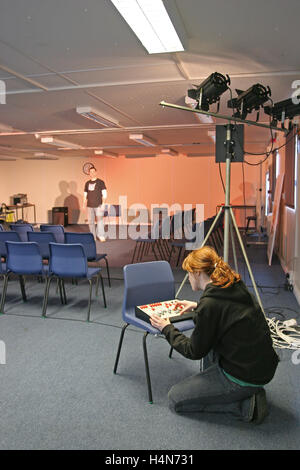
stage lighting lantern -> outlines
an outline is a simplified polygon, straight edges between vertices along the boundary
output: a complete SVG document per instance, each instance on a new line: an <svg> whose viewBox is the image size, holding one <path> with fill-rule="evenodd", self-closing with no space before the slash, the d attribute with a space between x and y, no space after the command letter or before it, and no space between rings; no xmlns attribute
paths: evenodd
<svg viewBox="0 0 300 470"><path fill-rule="evenodd" d="M239 118L244 119L254 110L259 111L260 107L267 101L268 101L271 95L270 86L266 87L260 84L255 84L245 91L240 90L236 89L238 96L228 101L228 107L233 108L236 112L232 115ZM258 121L258 114L257 119Z"/></svg>
<svg viewBox="0 0 300 470"><path fill-rule="evenodd" d="M295 116L300 116L300 104L294 104L292 98L275 103L273 107L269 106L264 106L264 112L272 117L272 125L277 126L277 122L281 122L282 126L283 126L286 119L292 120Z"/></svg>
<svg viewBox="0 0 300 470"><path fill-rule="evenodd" d="M213 73L198 86L194 85L196 87L188 90L188 96L198 102L196 108L204 111L208 111L210 105L214 103L218 103L218 109L219 107L220 96L227 90L230 83L230 79L228 75L225 76L217 72Z"/></svg>

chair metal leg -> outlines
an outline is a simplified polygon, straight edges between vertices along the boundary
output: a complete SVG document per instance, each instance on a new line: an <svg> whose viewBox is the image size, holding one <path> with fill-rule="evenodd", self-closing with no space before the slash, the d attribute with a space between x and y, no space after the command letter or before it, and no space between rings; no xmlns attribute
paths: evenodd
<svg viewBox="0 0 300 470"><path fill-rule="evenodd" d="M140 261L142 261L145 255L147 250L147 245L148 245L145 241L144 243L143 241L142 246L140 257Z"/></svg>
<svg viewBox="0 0 300 470"><path fill-rule="evenodd" d="M121 331L121 333L118 347L117 354L114 366L113 373L116 374L118 365L119 359L120 354L123 341L124 335L126 329L129 325L129 323L126 323L123 327Z"/></svg>
<svg viewBox="0 0 300 470"><path fill-rule="evenodd" d="M136 262L139 262L141 259L141 253L144 243L145 242L139 242L139 245L137 255Z"/></svg>
<svg viewBox="0 0 300 470"><path fill-rule="evenodd" d="M169 260L168 261L170 265L171 261L171 260L173 252L174 247L172 245L169 256Z"/></svg>
<svg viewBox="0 0 300 470"><path fill-rule="evenodd" d="M106 268L107 272L108 280L109 287L111 287L110 271L109 270L108 260L105 258L104 259L106 264Z"/></svg>
<svg viewBox="0 0 300 470"><path fill-rule="evenodd" d="M105 293L103 279L101 273L99 273L99 277L101 282L102 291L103 297L104 305L105 309L107 306Z"/></svg>
<svg viewBox="0 0 300 470"><path fill-rule="evenodd" d="M138 244L138 241L136 241L136 242L132 258L131 263L132 265L134 262L134 260Z"/></svg>
<svg viewBox="0 0 300 470"><path fill-rule="evenodd" d="M8 280L8 276L6 273L4 276L4 282L2 294L1 299L0 309L0 313L3 314L4 312L4 308L6 296Z"/></svg>
<svg viewBox="0 0 300 470"><path fill-rule="evenodd" d="M24 278L21 274L19 277L20 285L23 301L26 302L27 300L25 288Z"/></svg>
<svg viewBox="0 0 300 470"><path fill-rule="evenodd" d="M89 296L88 305L87 320L89 323L90 319L91 302L92 294L92 280L90 279L88 279L89 285Z"/></svg>
<svg viewBox="0 0 300 470"><path fill-rule="evenodd" d="M179 248L179 249L177 261L176 266L178 266L182 251L182 247Z"/></svg>
<svg viewBox="0 0 300 470"><path fill-rule="evenodd" d="M58 279L58 285L60 296L62 306L63 305L65 304L63 293L62 286L62 280L60 279Z"/></svg>
<svg viewBox="0 0 300 470"><path fill-rule="evenodd" d="M46 279L46 283L44 297L43 305L42 310L42 316L45 317L46 317L46 311L48 302L48 298L50 285L52 279L51 277L47 277Z"/></svg>
<svg viewBox="0 0 300 470"><path fill-rule="evenodd" d="M151 242L152 251L155 257L156 261L158 261L158 259L157 255L155 251L155 244L156 242L152 243Z"/></svg>
<svg viewBox="0 0 300 470"><path fill-rule="evenodd" d="M62 290L64 302L65 306L67 303L67 299L66 295L65 286L64 279L61 279ZM78 281L76 278L76 283L77 285Z"/></svg>
<svg viewBox="0 0 300 470"><path fill-rule="evenodd" d="M148 388L148 392L149 402L152 403L153 403L152 394L151 384L149 368L148 357L147 352L146 341L148 334L148 332L145 332L143 336L143 347L144 355L145 367L147 383Z"/></svg>

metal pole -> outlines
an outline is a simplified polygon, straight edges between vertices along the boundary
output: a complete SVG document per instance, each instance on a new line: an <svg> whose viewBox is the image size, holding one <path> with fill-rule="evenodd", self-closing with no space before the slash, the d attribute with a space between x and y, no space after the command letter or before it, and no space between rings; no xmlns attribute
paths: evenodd
<svg viewBox="0 0 300 470"><path fill-rule="evenodd" d="M235 123L239 123L253 125L259 127L270 129L272 129L275 131L282 132L286 135L289 133L288 129L276 127L254 121L242 119L235 117L230 116L222 115L218 113L208 112L201 110L182 106L169 103L162 101L161 100L160 105L164 107L169 107L185 111L193 112L195 113L202 114L225 120L230 121L234 120Z"/></svg>
<svg viewBox="0 0 300 470"><path fill-rule="evenodd" d="M230 218L230 230L231 240L233 255L234 261L235 271L238 272L238 266L236 253L234 237L233 229L232 225L232 221Z"/></svg>
<svg viewBox="0 0 300 470"><path fill-rule="evenodd" d="M231 123L227 124L226 141L226 173L225 196L225 206L224 211L225 209L224 218L224 252L223 257L225 262L228 263L229 255L229 220L230 194L231 162Z"/></svg>

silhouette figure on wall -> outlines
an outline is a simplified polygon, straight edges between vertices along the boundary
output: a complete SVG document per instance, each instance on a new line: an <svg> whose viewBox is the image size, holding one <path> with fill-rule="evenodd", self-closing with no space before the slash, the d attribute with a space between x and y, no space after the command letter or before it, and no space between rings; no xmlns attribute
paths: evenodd
<svg viewBox="0 0 300 470"><path fill-rule="evenodd" d="M80 202L79 202L82 197L77 191L77 182L73 181L68 182L62 179L59 184L60 195L55 199L54 203L54 207L68 207L68 224L74 224L78 223L80 214Z"/></svg>

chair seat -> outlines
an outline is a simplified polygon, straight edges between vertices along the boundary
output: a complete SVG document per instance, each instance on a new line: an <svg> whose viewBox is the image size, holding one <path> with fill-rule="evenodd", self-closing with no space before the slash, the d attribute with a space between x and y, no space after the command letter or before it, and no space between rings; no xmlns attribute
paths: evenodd
<svg viewBox="0 0 300 470"><path fill-rule="evenodd" d="M82 274L77 275L76 273L72 274L69 273L64 275L65 274L60 274L60 277L63 278L83 278L90 279L92 278L99 273L102 269L101 267L94 268L92 267L88 267L86 276L83 277Z"/></svg>
<svg viewBox="0 0 300 470"><path fill-rule="evenodd" d="M100 261L100 260L105 258L108 255L106 254L97 254L95 258L88 258L89 263L90 262L95 261Z"/></svg>
<svg viewBox="0 0 300 470"><path fill-rule="evenodd" d="M21 275L25 275L23 276L29 275L40 276L38 275L44 276L48 275L49 271L49 266L47 265L43 265L42 270L33 272L28 269L20 269L12 271L8 269L7 272L9 273L13 272L14 274Z"/></svg>

